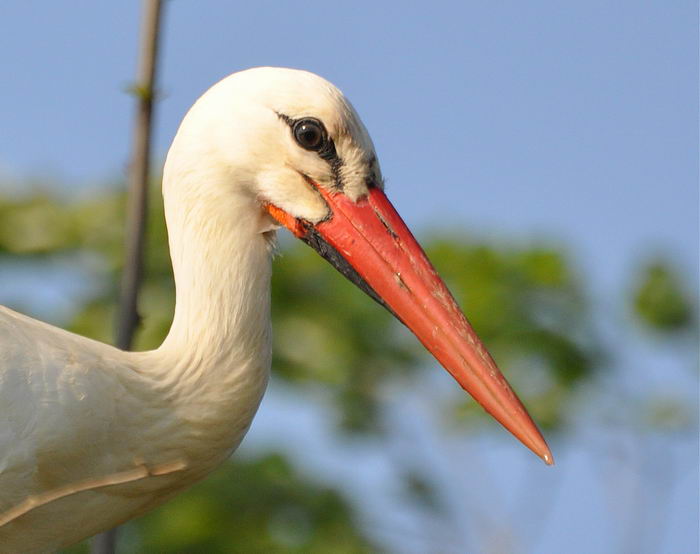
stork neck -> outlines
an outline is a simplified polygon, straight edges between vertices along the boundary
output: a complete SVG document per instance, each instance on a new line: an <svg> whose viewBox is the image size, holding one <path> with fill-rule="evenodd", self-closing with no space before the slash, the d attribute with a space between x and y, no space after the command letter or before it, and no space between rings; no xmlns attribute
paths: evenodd
<svg viewBox="0 0 700 554"><path fill-rule="evenodd" d="M174 183L172 173L164 175L164 196L170 248L176 287L176 304L172 327L159 351L175 355L182 372L210 372L219 367L228 376L249 366L268 371L270 356L270 290L271 258L267 241L259 231L261 214L256 202L239 187L230 185L230 176L215 175L205 172L189 171ZM229 186L212 187L214 180L226 178ZM221 193L210 194L214 188Z"/></svg>

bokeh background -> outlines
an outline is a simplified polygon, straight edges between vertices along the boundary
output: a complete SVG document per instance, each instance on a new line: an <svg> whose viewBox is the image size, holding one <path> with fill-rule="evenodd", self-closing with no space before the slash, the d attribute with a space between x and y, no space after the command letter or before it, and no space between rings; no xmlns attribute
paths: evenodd
<svg viewBox="0 0 700 554"><path fill-rule="evenodd" d="M549 469L482 413L402 328L307 249L284 237L274 276L275 357L271 387L248 436L232 461L180 498L122 529L119 552L676 553L698 552L698 381L697 348L698 232L698 42L696 2L515 2L242 2L170 0L166 6L156 138L157 167L186 109L207 87L233 71L257 65L291 66L315 71L337 84L351 98L374 138L392 200L427 249L477 329L546 432L558 464ZM140 8L138 2L72 2L3 2L0 8L0 303L101 340L111 341L117 276L122 266L124 182L134 101L126 92L135 74ZM153 348L166 332L172 311L172 283L155 178L139 348Z"/></svg>

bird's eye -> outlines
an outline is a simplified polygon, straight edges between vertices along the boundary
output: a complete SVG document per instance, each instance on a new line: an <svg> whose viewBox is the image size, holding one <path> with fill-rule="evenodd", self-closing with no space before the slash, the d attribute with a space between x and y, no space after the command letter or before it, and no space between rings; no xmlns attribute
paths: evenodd
<svg viewBox="0 0 700 554"><path fill-rule="evenodd" d="M293 131L295 139L300 146L306 150L317 151L322 149L326 141L325 131L321 123L314 119L303 119L298 121L294 124Z"/></svg>

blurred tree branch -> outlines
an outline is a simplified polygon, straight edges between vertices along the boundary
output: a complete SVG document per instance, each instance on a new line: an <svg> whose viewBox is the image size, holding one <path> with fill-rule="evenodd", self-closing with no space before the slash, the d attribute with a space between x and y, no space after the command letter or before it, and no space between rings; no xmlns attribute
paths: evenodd
<svg viewBox="0 0 700 554"><path fill-rule="evenodd" d="M133 89L137 102L137 112L134 124L131 161L129 175L129 192L127 198L127 207L125 257L121 288L116 336L116 346L127 351L131 348L134 334L140 319L138 308L139 291L143 273L145 233L148 213L148 186L149 182L152 127L161 20L161 0L144 0L141 36L141 47L137 82ZM113 554L116 549L116 540L117 528L94 537L91 550L92 554Z"/></svg>

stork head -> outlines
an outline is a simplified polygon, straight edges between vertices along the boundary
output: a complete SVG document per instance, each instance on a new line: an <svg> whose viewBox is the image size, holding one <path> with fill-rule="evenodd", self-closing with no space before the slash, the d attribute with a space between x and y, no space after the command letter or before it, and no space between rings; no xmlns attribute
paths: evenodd
<svg viewBox="0 0 700 554"><path fill-rule="evenodd" d="M272 226L283 226L320 253L332 265L406 325L455 379L496 419L549 465L553 457L541 434L480 341L440 277L384 193L382 176L372 142L352 105L334 85L306 71L276 68L256 68L231 75L213 87L194 105L183 122L170 152L166 172L180 146L224 172L226 179L213 179L211 185L204 182L200 186L221 186L226 182L252 201L261 218L259 233L268 232ZM221 197L223 191L208 192L211 198Z"/></svg>

